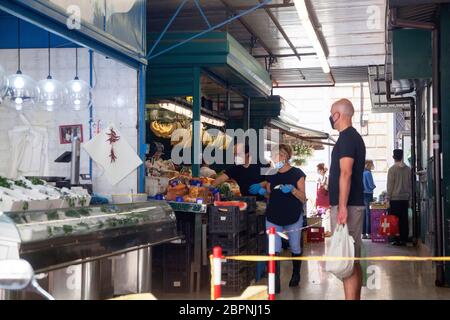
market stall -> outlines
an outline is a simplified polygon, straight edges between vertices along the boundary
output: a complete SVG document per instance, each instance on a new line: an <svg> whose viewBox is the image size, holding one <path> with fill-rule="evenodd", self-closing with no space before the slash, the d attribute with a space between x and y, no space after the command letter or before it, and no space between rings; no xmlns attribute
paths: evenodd
<svg viewBox="0 0 450 320"><path fill-rule="evenodd" d="M174 211L165 201L147 201L144 166L145 154L145 1L134 1L130 7L98 1L78 2L77 6L84 12L93 12L92 16L78 16L68 9L65 1L0 1L0 24L5 31L0 36L0 120L2 124L0 134L1 154L0 177L0 259L27 259L37 272L43 272L42 286L58 299L102 299L129 292L147 292L151 290L151 246L178 239ZM0 297L30 298L26 293L16 296L11 292L1 292ZM76 23L69 29L67 22ZM122 34L125 26L128 31L126 35Z"/></svg>
<svg viewBox="0 0 450 320"><path fill-rule="evenodd" d="M228 238L239 237L241 250L256 249L256 229L249 230L256 225L256 197L241 198L241 190L235 181L231 180L212 188L212 183L225 167L224 162L203 163L196 157L202 150L204 155L210 149L214 149L216 154L225 154L230 151L234 137L227 134L227 129L247 129L251 127L250 103L253 97L267 98L270 94L272 86L269 74L235 39L225 32L212 32L150 60L147 82L148 138L149 147L147 189L150 196L166 199L176 213L180 232L185 236L182 244L167 250L176 250L178 257L191 256L177 262L185 272L174 270L167 252L159 267L166 271L161 286L162 293L199 291L207 282L209 263L208 255L213 245L224 244ZM168 32L159 44L158 51L162 51L190 37L191 33L172 33ZM174 148L181 145L182 154L191 154L181 162L174 160ZM236 224L238 229L219 229L222 222ZM149 34L149 48L153 47L158 35ZM239 275L242 265L235 265L237 280L243 280ZM249 267L245 267L244 284L255 275L247 277ZM240 286L229 283L228 288L240 290ZM230 212L227 216L219 217L224 212ZM175 135L178 130L182 135Z"/></svg>

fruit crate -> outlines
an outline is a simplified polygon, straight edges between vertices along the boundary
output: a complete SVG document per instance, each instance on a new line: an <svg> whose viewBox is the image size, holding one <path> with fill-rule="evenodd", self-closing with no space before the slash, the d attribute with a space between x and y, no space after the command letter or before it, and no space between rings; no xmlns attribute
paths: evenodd
<svg viewBox="0 0 450 320"><path fill-rule="evenodd" d="M256 197L254 196L247 196L243 197L235 197L234 196L233 201L238 201L245 202L247 205L247 212L250 213L254 213L256 210L256 205L257 207L256 201Z"/></svg>
<svg viewBox="0 0 450 320"><path fill-rule="evenodd" d="M247 216L246 211L242 211L236 206L211 206L209 213L209 233L213 234L236 233L246 230L247 226Z"/></svg>
<svg viewBox="0 0 450 320"><path fill-rule="evenodd" d="M257 235L257 253L260 254L266 255L268 250L267 245L268 247L268 236L264 233Z"/></svg>
<svg viewBox="0 0 450 320"><path fill-rule="evenodd" d="M224 250L228 251L231 250L243 251L241 250L247 245L248 241L247 231L241 231L240 233L236 233L214 234L210 234L209 238L210 248L217 246L221 246L223 251Z"/></svg>
<svg viewBox="0 0 450 320"><path fill-rule="evenodd" d="M248 270L244 268L244 269L240 270L240 272L234 275L230 274L224 274L222 271L222 293L226 295L227 294L239 294L241 293L248 287L249 283Z"/></svg>
<svg viewBox="0 0 450 320"><path fill-rule="evenodd" d="M247 248L248 254L251 255L257 255L258 253L257 239L257 235L252 235L254 236L249 237Z"/></svg>
<svg viewBox="0 0 450 320"><path fill-rule="evenodd" d="M248 214L247 217L247 226L248 234L250 235L254 235L258 233L258 216L255 214Z"/></svg>

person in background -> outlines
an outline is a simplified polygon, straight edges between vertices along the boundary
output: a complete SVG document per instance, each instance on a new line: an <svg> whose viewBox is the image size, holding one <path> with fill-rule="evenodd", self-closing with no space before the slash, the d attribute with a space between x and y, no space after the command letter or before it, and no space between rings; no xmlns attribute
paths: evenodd
<svg viewBox="0 0 450 320"><path fill-rule="evenodd" d="M330 229L329 222L330 207L328 187L328 178L327 173L328 169L326 168L324 163L319 163L317 166L318 177L316 191L316 208L317 212L323 213L322 218L324 223L325 231L324 237L329 237L333 234Z"/></svg>
<svg viewBox="0 0 450 320"><path fill-rule="evenodd" d="M339 137L332 151L329 181L329 188L331 211L331 224L333 232L338 224L347 225L349 233L354 238L355 253L355 257L361 257L361 242L362 226L364 211L364 201L363 176L366 152L366 148L362 137L352 125L352 118L354 114L354 108L351 102L347 99L342 99L335 102L331 108L331 114L329 118L331 127L339 131ZM359 262L355 261L352 274L343 280L345 298L348 300L359 300L361 295L362 281L362 270Z"/></svg>
<svg viewBox="0 0 450 320"><path fill-rule="evenodd" d="M266 181L265 176L262 175L262 169L264 166L258 163L251 163L252 159L250 153L250 148L248 144L236 144L234 147L235 160L233 165L229 165L222 174L217 177L213 183L213 186L216 187L225 182L231 179L235 180L240 188L241 196L248 196L255 195L264 196L266 193ZM244 154L244 159L239 155Z"/></svg>
<svg viewBox="0 0 450 320"><path fill-rule="evenodd" d="M292 148L288 145L284 144L280 144L277 151L273 151L272 156L277 173L268 176L268 180L266 188L269 195L269 199L266 211L266 229L274 227L277 232L286 232L293 257L298 257L302 255L301 236L301 229L303 226L303 219L304 203L306 202L305 187L305 181L306 175L301 169L293 167L289 164L292 154ZM292 261L293 266L292 275L289 284L291 288L299 285L300 279L301 261ZM276 293L279 293L281 289L280 280L280 265L278 261L276 264L275 289ZM275 251L277 255L281 253L282 247L281 238L277 234L276 238Z"/></svg>
<svg viewBox="0 0 450 320"><path fill-rule="evenodd" d="M203 161L203 163L200 169L200 173L199 171L200 177L212 178L216 177L216 171L210 168L208 164Z"/></svg>
<svg viewBox="0 0 450 320"><path fill-rule="evenodd" d="M363 226L363 230L362 239L370 239L371 229L371 217L370 204L373 200L373 192L376 187L373 179L372 172L371 172L374 168L374 164L372 160L366 160L365 164L365 168L363 177L364 193L364 198L365 212Z"/></svg>
<svg viewBox="0 0 450 320"><path fill-rule="evenodd" d="M328 177L326 174L328 170L325 166L324 163L321 163L317 165L317 171L319 176L317 182L316 204L316 208L322 208L326 210L329 209L330 205L329 201L328 184Z"/></svg>
<svg viewBox="0 0 450 320"><path fill-rule="evenodd" d="M409 205L412 193L411 178L411 170L403 161L403 150L399 149L395 149L393 152L393 158L395 163L388 171L386 200L388 204L390 213L397 216L399 219L400 236L392 243L393 245L404 246L408 241L409 232L408 217L408 213Z"/></svg>

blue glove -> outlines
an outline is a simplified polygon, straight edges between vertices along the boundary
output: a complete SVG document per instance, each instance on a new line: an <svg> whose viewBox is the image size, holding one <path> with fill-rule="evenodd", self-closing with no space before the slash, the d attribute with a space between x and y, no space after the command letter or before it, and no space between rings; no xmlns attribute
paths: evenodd
<svg viewBox="0 0 450 320"><path fill-rule="evenodd" d="M255 195L257 195L262 187L261 186L261 185L257 183L258 184L254 184L250 186L249 190L250 194Z"/></svg>
<svg viewBox="0 0 450 320"><path fill-rule="evenodd" d="M289 193L291 193L294 188L294 186L290 184L288 185L282 185L281 187L281 191L286 194Z"/></svg>
<svg viewBox="0 0 450 320"><path fill-rule="evenodd" d="M267 189L262 187L261 187L259 191L258 192L259 195L263 196L267 193Z"/></svg>

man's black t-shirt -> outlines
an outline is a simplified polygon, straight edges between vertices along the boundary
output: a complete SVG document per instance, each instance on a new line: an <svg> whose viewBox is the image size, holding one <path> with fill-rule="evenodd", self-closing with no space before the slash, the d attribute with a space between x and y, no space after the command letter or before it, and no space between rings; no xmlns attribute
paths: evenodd
<svg viewBox="0 0 450 320"><path fill-rule="evenodd" d="M268 176L268 182L270 183L271 193L268 205L266 211L266 217L269 222L281 226L285 226L293 224L298 221L303 212L303 203L291 193L284 194L279 188L275 189L277 186L282 185L290 184L297 187L297 182L302 178L306 177L305 173L299 168L293 167L286 172L282 173L279 172L274 175Z"/></svg>
<svg viewBox="0 0 450 320"><path fill-rule="evenodd" d="M339 204L339 188L340 166L340 159L346 157L353 158L354 160L351 179L351 186L347 205L360 206L364 205L364 200L363 175L365 164L366 150L364 142L361 136L353 127L350 127L341 132L332 152L329 180L329 187L330 205L334 206Z"/></svg>
<svg viewBox="0 0 450 320"><path fill-rule="evenodd" d="M236 181L240 188L242 196L251 196L249 189L252 184L260 183L265 181L266 177L261 174L261 170L264 166L260 164L250 164L247 168L242 165L232 165L225 169L225 173L228 177Z"/></svg>

